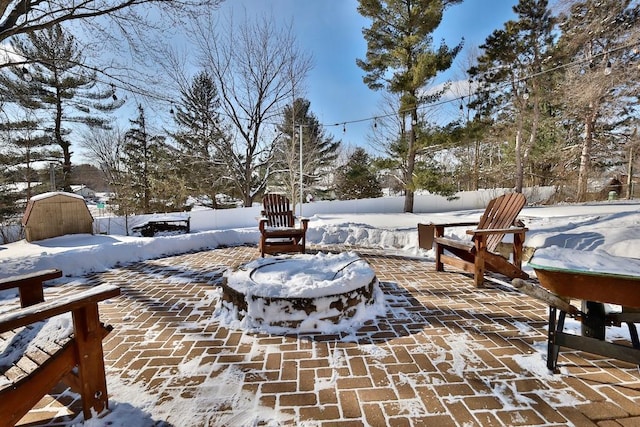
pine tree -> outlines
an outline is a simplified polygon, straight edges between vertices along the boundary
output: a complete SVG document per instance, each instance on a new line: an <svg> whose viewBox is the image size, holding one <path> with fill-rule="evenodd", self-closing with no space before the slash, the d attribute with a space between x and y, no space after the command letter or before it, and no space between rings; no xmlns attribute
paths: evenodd
<svg viewBox="0 0 640 427"><path fill-rule="evenodd" d="M621 134L631 134L637 125L637 107L640 84L638 77L638 45L640 41L640 4L631 0L586 0L573 2L567 14L560 17L561 36L558 42L559 57L563 62L572 64L566 71L557 88L564 102L565 126L573 131L567 140L569 144L579 148L579 152L573 152L574 160L572 164L578 169L577 186L577 201L587 201L588 182L593 167L601 160L603 167L619 154L618 140L626 142L629 138L621 138Z"/></svg>
<svg viewBox="0 0 640 427"><path fill-rule="evenodd" d="M4 165L10 167L12 172L7 178L14 182L23 182L27 184L23 197L27 200L34 195L32 183L37 180L34 166L39 163L58 162L62 154L57 150L51 148L51 138L39 129L39 124L33 120L21 119L0 124L0 130L5 138L4 149Z"/></svg>
<svg viewBox="0 0 640 427"><path fill-rule="evenodd" d="M221 160L222 154L219 149L219 141L225 138L219 115L220 104L218 92L212 77L206 72L200 72L193 80L190 86L185 90L181 91L181 100L174 114L174 121L179 126L179 130L171 135L175 140L178 146L177 162L180 169L179 174L187 184L193 196L206 195L210 201L210 207L217 208L216 195L225 191L225 163Z"/></svg>
<svg viewBox="0 0 640 427"><path fill-rule="evenodd" d="M85 65L85 59L81 52L81 47L73 35L64 31L59 24L50 28L31 33L25 38L15 38L10 42L16 54L29 60L33 64L29 70L30 81L23 80L24 68L10 67L11 75L3 73L2 82L9 92L11 101L33 111L53 142L61 148L63 156L63 188L69 192L71 181L71 135L78 123L91 127L109 128L110 119L106 114L120 107L124 101L113 99L113 88L100 89L94 69Z"/></svg>
<svg viewBox="0 0 640 427"><path fill-rule="evenodd" d="M504 28L496 30L488 36L484 44L480 46L484 53L478 58L478 65L469 70L470 75L478 78L480 85L479 97L472 105L483 116L506 122L514 132L506 137L513 140L515 187L518 192L522 191L524 180L524 171L529 163L529 157L538 139L538 131L544 110L549 111L549 103L552 96L550 91L553 74L549 72L541 73L551 62L545 60L552 52L554 23L546 0L521 0L513 9L518 15L518 20L505 22Z"/></svg>
<svg viewBox="0 0 640 427"><path fill-rule="evenodd" d="M20 217L20 213L23 212L23 206L19 205L18 201L25 198L12 186L16 183L13 178L9 160L6 155L0 152L0 239L2 243L6 243L6 236L2 234L5 230L4 226L17 223Z"/></svg>
<svg viewBox="0 0 640 427"><path fill-rule="evenodd" d="M294 101L293 106L285 106L282 123L278 125L278 131L281 135L276 144L274 154L274 172L276 185L284 187L291 200L299 200L300 148L300 132L302 132L302 158L303 190L309 194L322 194L328 189L320 182L325 176L331 174L341 141L334 141L332 137L326 135L322 126L315 115L310 110L310 101L300 98Z"/></svg>
<svg viewBox="0 0 640 427"><path fill-rule="evenodd" d="M125 134L125 141L122 156L123 171L118 185L124 197L119 197L118 205L125 204L132 207L131 212L136 213L151 213L152 185L155 179L160 177L159 169L161 164L161 146L164 141L164 137L150 135L147 129L145 113L143 107L139 104L137 118L130 121L132 126Z"/></svg>
<svg viewBox="0 0 640 427"><path fill-rule="evenodd" d="M358 147L349 158L346 164L337 171L335 182L335 186L336 196L340 199L345 200L352 199L373 198L382 197L382 192L381 185L375 174L371 171L370 166L371 162L369 156L363 148Z"/></svg>
<svg viewBox="0 0 640 427"><path fill-rule="evenodd" d="M366 60L357 59L357 65L365 71L364 82L372 89L376 90L385 88L392 93L401 95L399 115L408 118L409 130L401 135L401 142L406 147L399 151L403 154L403 181L406 191L404 212L413 212L414 188L414 171L416 156L423 148L419 145L428 141L419 141L417 137L419 124L418 109L427 103L438 99L441 94L425 95L425 86L441 71L448 69L461 48L461 44L450 49L443 41L438 47L434 47L431 35L441 22L445 7L461 2L461 0L359 0L358 10L361 15L372 20L371 26L362 30L367 44Z"/></svg>

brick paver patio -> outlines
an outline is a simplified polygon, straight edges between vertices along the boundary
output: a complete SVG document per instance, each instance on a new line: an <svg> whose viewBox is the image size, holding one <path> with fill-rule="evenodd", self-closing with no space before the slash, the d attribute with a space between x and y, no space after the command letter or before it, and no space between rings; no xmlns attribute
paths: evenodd
<svg viewBox="0 0 640 427"><path fill-rule="evenodd" d="M111 406L131 404L131 411L145 411L156 425L169 426L474 426L557 425L640 426L640 377L637 366L576 351L562 350L559 360L560 374L551 374L545 368L547 306L498 283L476 290L470 277L456 272L435 273L431 262L370 249L356 250L374 267L390 309L387 316L356 330L337 335L281 336L251 333L222 327L213 318L222 272L257 257L256 247L236 247L207 251L136 263L86 277L87 284L112 283L121 286L122 296L100 306L102 319L115 327L104 343ZM67 425L75 415L60 416L60 402L47 398L22 421L36 425ZM74 290L78 283L47 289L46 298ZM63 404L74 400L69 392L56 396Z"/></svg>

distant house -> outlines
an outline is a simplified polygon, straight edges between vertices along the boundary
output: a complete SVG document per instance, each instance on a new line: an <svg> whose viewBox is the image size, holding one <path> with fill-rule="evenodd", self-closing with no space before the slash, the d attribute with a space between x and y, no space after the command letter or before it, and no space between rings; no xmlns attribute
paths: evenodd
<svg viewBox="0 0 640 427"><path fill-rule="evenodd" d="M71 189L73 193L82 196L82 197L92 199L96 197L96 192L90 188L84 185L71 185Z"/></svg>
<svg viewBox="0 0 640 427"><path fill-rule="evenodd" d="M38 186L42 183L35 181L37 182L16 182L5 184L0 187L3 191L20 193L18 192L25 192L29 188L33 188Z"/></svg>
<svg viewBox="0 0 640 427"><path fill-rule="evenodd" d="M71 234L93 234L93 218L82 196L64 192L48 192L33 197L28 201L26 210L22 220L26 238L28 242Z"/></svg>

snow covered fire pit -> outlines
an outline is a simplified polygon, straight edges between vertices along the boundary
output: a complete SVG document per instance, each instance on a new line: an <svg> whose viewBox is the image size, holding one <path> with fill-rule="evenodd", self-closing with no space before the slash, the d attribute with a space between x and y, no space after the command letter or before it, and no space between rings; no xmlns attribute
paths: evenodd
<svg viewBox="0 0 640 427"><path fill-rule="evenodd" d="M353 252L336 254L324 253L263 258L252 261L226 274L226 279L222 286L222 295L217 314L228 321L244 328L282 332L321 332L342 330L384 314L384 298L374 271L368 263Z"/></svg>

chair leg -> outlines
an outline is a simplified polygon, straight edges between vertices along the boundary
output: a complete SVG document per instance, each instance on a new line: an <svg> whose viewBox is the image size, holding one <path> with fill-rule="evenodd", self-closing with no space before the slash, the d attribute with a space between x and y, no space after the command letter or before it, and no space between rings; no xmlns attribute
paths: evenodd
<svg viewBox="0 0 640 427"><path fill-rule="evenodd" d="M513 263L518 269L522 269L523 250L525 235L524 233L515 233L513 237L514 238L513 247Z"/></svg>
<svg viewBox="0 0 640 427"><path fill-rule="evenodd" d="M435 259L435 271L439 272L444 271L444 266L441 260L441 257L444 251L443 246L437 243L434 243Z"/></svg>
<svg viewBox="0 0 640 427"><path fill-rule="evenodd" d="M482 287L484 282L484 275L485 271L484 266L484 262L477 257L476 256L476 260L474 264L474 283L475 287Z"/></svg>
<svg viewBox="0 0 640 427"><path fill-rule="evenodd" d="M474 271L474 283L475 287L482 287L484 281L485 267L485 258L486 248L485 243L483 239L476 239L475 244Z"/></svg>
<svg viewBox="0 0 640 427"><path fill-rule="evenodd" d="M303 233L298 241L298 245L300 248L300 253L304 254L305 253L306 239L306 235L304 234Z"/></svg>

